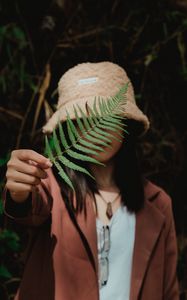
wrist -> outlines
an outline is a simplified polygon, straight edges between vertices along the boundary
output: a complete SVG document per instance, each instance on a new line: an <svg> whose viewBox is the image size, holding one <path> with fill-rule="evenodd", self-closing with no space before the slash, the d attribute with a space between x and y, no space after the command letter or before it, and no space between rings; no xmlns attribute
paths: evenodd
<svg viewBox="0 0 187 300"><path fill-rule="evenodd" d="M10 190L10 195L13 201L17 202L18 203L22 203L26 201L29 196L30 192L11 192Z"/></svg>

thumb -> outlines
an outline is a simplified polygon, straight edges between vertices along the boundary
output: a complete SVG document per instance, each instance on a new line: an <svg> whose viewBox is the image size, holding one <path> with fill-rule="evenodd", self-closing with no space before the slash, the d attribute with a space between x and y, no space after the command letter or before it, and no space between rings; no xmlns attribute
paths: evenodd
<svg viewBox="0 0 187 300"><path fill-rule="evenodd" d="M31 166L32 165L43 168L43 169L47 169L53 165L49 159L46 159L46 161L41 163L40 161L40 163L29 159L28 162Z"/></svg>

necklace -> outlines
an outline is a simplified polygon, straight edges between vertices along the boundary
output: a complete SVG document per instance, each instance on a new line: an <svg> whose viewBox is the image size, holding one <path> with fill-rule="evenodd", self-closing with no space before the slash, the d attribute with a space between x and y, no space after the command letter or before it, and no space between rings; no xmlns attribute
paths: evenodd
<svg viewBox="0 0 187 300"><path fill-rule="evenodd" d="M107 205L106 212L106 216L107 214L108 219L111 219L113 215L112 207L112 203L116 201L120 195L120 191L115 198L111 201L107 202L100 193L101 198Z"/></svg>

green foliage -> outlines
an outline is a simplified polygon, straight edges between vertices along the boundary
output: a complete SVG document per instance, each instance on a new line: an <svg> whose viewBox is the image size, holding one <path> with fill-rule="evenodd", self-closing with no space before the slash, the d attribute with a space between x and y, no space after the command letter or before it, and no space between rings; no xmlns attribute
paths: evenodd
<svg viewBox="0 0 187 300"><path fill-rule="evenodd" d="M185 110L186 96L187 67L186 58L187 17L185 1L101 1L74 1L68 0L58 8L60 1L44 1L41 9L38 13L38 18L27 18L35 14L37 8L33 1L0 1L1 22L0 31L0 79L1 101L0 109L4 108L1 113L1 149L2 165L4 165L4 157L5 150L13 148L19 135L20 119L8 113L12 111L25 117L25 124L20 134L22 143L18 144L20 148L34 141L38 142L37 134L40 130L36 130L34 138L29 134L38 101L37 97L43 77L45 67L49 62L52 72L50 86L44 98L46 103L50 100L48 107L55 108L57 95L56 82L65 71L74 64L79 62L109 60L124 66L132 81L135 88L137 103L148 116L151 122L151 127L145 141L140 144L144 159L142 165L146 176L150 179L166 188L173 198L176 209L176 217L178 232L186 233L187 229L186 214L187 206L185 200L181 198L181 193L186 191L186 166L185 162L186 144L186 117ZM17 255L12 251L7 259L1 257L0 265L4 265L12 274L13 281L18 275L17 269L22 269ZM186 244L182 243L179 252L179 266L183 271L180 276L181 293L187 294L186 268L182 268L186 261ZM50 16L54 21L55 27L49 27L46 16ZM52 152L56 155L52 136L49 141ZM12 292L9 284L7 293L12 300ZM1 181L4 175L4 167L1 171ZM50 111L45 108L47 118ZM37 124L39 129L43 119ZM0 215L1 225L4 216ZM0 209L2 213L2 204L0 200ZM78 145L87 148L83 143ZM176 101L181 103L176 107ZM93 147L88 150L98 150ZM181 9L177 8L181 3ZM102 130L102 126L97 128Z"/></svg>
<svg viewBox="0 0 187 300"><path fill-rule="evenodd" d="M3 191L4 181L3 181L1 182L0 183L0 219L2 217L4 208L3 209L3 204L2 197L1 196ZM1 231L0 233L1 235Z"/></svg>
<svg viewBox="0 0 187 300"><path fill-rule="evenodd" d="M7 267L3 264L1 264L0 267L0 278L10 279L12 276L12 274L8 271Z"/></svg>
<svg viewBox="0 0 187 300"><path fill-rule="evenodd" d="M1 199L0 200L0 217L3 213L3 203Z"/></svg>
<svg viewBox="0 0 187 300"><path fill-rule="evenodd" d="M0 90L2 90L4 94L8 92L8 90L10 95L11 90L16 90L19 92L24 92L25 87L29 87L31 90L35 90L35 85L32 77L29 73L27 69L28 69L25 52L29 46L24 30L18 25L14 23L11 23L0 27L0 41L1 57L2 59L0 64L4 63L1 67L0 78Z"/></svg>
<svg viewBox="0 0 187 300"><path fill-rule="evenodd" d="M19 240L20 240L18 236L15 232L5 229L0 232L0 256L5 254L7 251L11 251L16 252L19 250Z"/></svg>
<svg viewBox="0 0 187 300"><path fill-rule="evenodd" d="M50 141L46 135L45 137L45 153L57 169L59 174L64 181L74 190L73 184L65 172L62 166L66 166L77 171L82 172L95 179L87 170L79 165L78 162L76 164L71 161L71 158L101 165L105 165L96 159L89 156L89 154L98 155L98 151L104 151L102 147L107 146L111 148L110 144L112 135L116 139L121 142L122 140L116 137L111 133L107 132L107 130L115 132L120 129L123 131L127 132L124 128L122 121L125 117L125 111L124 106L126 102L125 99L125 95L128 87L128 83L119 89L118 93L115 96L105 100L99 97L94 99L93 109L87 105L89 116L85 114L79 105L77 105L77 109L74 105L74 111L76 118L77 126L75 126L67 111L67 118L66 123L69 142L68 142L61 124L59 120L58 124L59 138L56 129L54 129ZM97 100L99 107L99 113L96 104ZM124 135L118 134L122 137ZM95 145L94 143L98 144L100 145Z"/></svg>
<svg viewBox="0 0 187 300"><path fill-rule="evenodd" d="M24 48L27 44L27 43L26 39L25 34L22 28L20 28L17 24L11 23L12 24L5 25L1 27L0 28L0 39L1 47L3 43L8 41L11 42L12 42L17 45L19 49L20 49Z"/></svg>
<svg viewBox="0 0 187 300"><path fill-rule="evenodd" d="M10 153L7 153L6 157L4 158L0 158L0 167L4 166L4 164L5 166L8 161L10 157Z"/></svg>
<svg viewBox="0 0 187 300"><path fill-rule="evenodd" d="M20 239L17 233L11 230L7 229L0 229L0 281L3 280L12 278L12 275L8 269L12 267L7 265L6 257L12 257L13 254L18 252L20 249ZM1 198L0 200L0 216L2 219L3 215L3 203Z"/></svg>

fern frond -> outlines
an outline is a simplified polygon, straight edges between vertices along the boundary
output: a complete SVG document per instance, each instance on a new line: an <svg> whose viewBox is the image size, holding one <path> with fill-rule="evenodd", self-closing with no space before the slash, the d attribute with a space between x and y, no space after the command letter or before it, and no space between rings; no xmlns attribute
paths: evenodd
<svg viewBox="0 0 187 300"><path fill-rule="evenodd" d="M58 126L59 130L60 138L62 145L64 148L64 149L68 149L69 147L69 146L66 139L62 126L60 122L58 122Z"/></svg>
<svg viewBox="0 0 187 300"><path fill-rule="evenodd" d="M100 165L104 165L105 164L101 163L95 159L91 157L87 156L83 154L78 153L70 149L68 149L66 153L70 156L76 159L84 161L92 162Z"/></svg>
<svg viewBox="0 0 187 300"><path fill-rule="evenodd" d="M61 162L66 166L74 170L76 170L84 173L88 175L92 178L95 179L94 176L91 175L89 171L88 171L84 168L80 166L79 166L72 162L64 156L60 156L58 157Z"/></svg>
<svg viewBox="0 0 187 300"><path fill-rule="evenodd" d="M113 121L113 118L111 118L111 122L107 122L106 119L106 115L102 121L102 119L98 119L95 114L93 110L88 106L88 110L90 114L91 118L90 116L90 119L93 119L96 125L101 128L104 129L110 129L110 125L111 127L115 127L117 129L121 129L121 127L117 125L118 124L121 124L119 125L123 126L123 123L122 122L118 122L117 120L117 124L116 123L115 121L113 125L112 119ZM108 126L104 126L100 123L106 124ZM97 130L97 127L96 128ZM103 134L103 131L102 132Z"/></svg>
<svg viewBox="0 0 187 300"><path fill-rule="evenodd" d="M59 157L61 154L61 149L59 141L57 137L56 130L54 130L53 133L54 146L57 154Z"/></svg>
<svg viewBox="0 0 187 300"><path fill-rule="evenodd" d="M59 171L58 173L61 177L73 190L74 191L75 191L72 183L70 179L65 172L57 160L56 161L55 159L54 164L58 170Z"/></svg>
<svg viewBox="0 0 187 300"><path fill-rule="evenodd" d="M92 118L95 120L97 127L93 128L96 132L93 131L92 134L94 134L94 135L98 133L102 135L102 139L106 139L109 143L111 141L104 136L113 136L113 138L119 141L122 141L120 140L114 136L110 133L104 131L100 129L100 128L113 131L116 132L116 129L123 130L123 123L120 123L122 125L120 126L116 124L112 124L112 122L110 122L110 123L105 120L106 118L106 116L103 117L103 120L100 120L100 123L98 121L91 108L88 105L88 108L89 112L92 117L88 117L88 119L92 120ZM108 113L108 110L105 109L105 104L103 104L103 100L102 99L99 101L102 101L102 104L100 104L100 108L107 113ZM119 133L118 133L122 138L123 136L123 135ZM111 118L112 121L115 118ZM107 125L106 126L102 125L103 124ZM119 124L119 122L117 123ZM102 124L100 124L101 122Z"/></svg>
<svg viewBox="0 0 187 300"><path fill-rule="evenodd" d="M47 136L45 136L45 152L51 161L58 170L59 174L66 184L74 190L73 184L68 176L64 171L64 167L68 167L76 171L84 173L94 179L93 175L78 163L81 161L98 164L104 166L104 164L89 155L90 154L97 156L99 152L106 151L102 148L105 147L112 148L110 144L113 138L121 142L120 138L125 136L117 131L121 131L128 133L124 127L125 112L124 107L126 103L125 95L129 84L127 84L121 87L116 95L106 100L101 97L95 97L94 99L92 109L86 102L86 107L88 112L87 116L78 104L73 105L74 112L76 119L76 127L70 116L68 111L66 111L66 122L68 138L66 137L61 123L58 121L58 134L56 129L53 130L52 139L54 146L53 148L51 147ZM117 133L117 136L114 136L113 132ZM75 162L71 162L73 157ZM98 102L98 108L97 105L97 100Z"/></svg>
<svg viewBox="0 0 187 300"><path fill-rule="evenodd" d="M51 162L54 162L55 160L55 159L52 152L51 147L49 143L49 141L47 135L45 137L45 152L48 156Z"/></svg>
<svg viewBox="0 0 187 300"><path fill-rule="evenodd" d="M103 148L94 144L89 142L82 139L79 140L80 144L81 144L87 147L89 147L93 149L95 149L102 152L103 150Z"/></svg>
<svg viewBox="0 0 187 300"><path fill-rule="evenodd" d="M95 138L92 136L90 135L92 134L91 127L85 114L79 106L80 105L77 105L81 113L81 117L82 116L85 127L87 130L87 132L83 132L83 136L87 139L94 143L96 143L100 144L104 146L108 146L108 144L103 141L103 138L102 140L100 139Z"/></svg>

